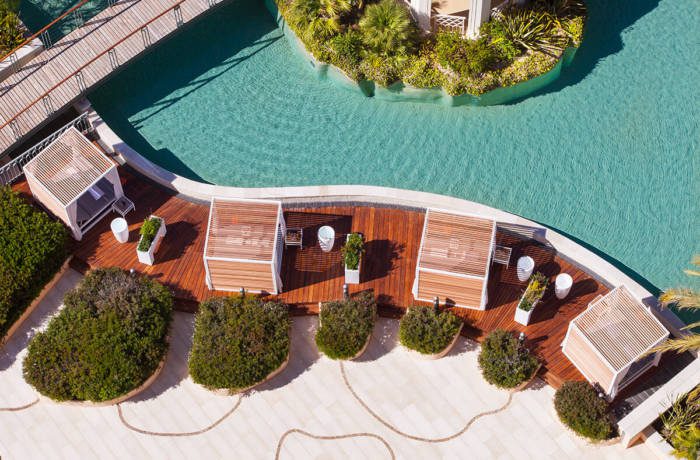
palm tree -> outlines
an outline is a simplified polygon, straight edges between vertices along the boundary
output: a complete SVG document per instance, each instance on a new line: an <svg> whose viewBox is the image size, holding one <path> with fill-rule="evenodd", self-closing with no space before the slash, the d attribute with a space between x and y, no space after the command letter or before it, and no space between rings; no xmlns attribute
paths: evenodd
<svg viewBox="0 0 700 460"><path fill-rule="evenodd" d="M415 29L413 25L407 8L400 4L395 0L382 0L378 3L367 6L364 14L358 25L363 37L363 41L375 52L384 56L403 54L412 44Z"/></svg>
<svg viewBox="0 0 700 460"><path fill-rule="evenodd" d="M675 306L675 308L696 311L700 311L700 292L687 288L668 289L658 298L664 307ZM662 351L674 351L678 353L693 350L700 351L700 334L691 332L683 337L669 340L653 349L651 352ZM690 276L700 277L700 271L689 269L684 272ZM691 263L697 267L700 267L700 255L694 255ZM683 328L685 330L693 329L700 326L700 321L696 321Z"/></svg>
<svg viewBox="0 0 700 460"><path fill-rule="evenodd" d="M291 9L291 21L307 38L311 39L326 40L337 34L340 30L340 16L345 13L349 12L352 8L352 4L351 0L295 0Z"/></svg>

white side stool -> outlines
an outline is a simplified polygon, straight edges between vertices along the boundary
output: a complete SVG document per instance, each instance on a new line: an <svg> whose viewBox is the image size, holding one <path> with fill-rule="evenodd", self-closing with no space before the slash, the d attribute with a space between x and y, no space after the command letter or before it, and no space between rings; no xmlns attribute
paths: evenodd
<svg viewBox="0 0 700 460"><path fill-rule="evenodd" d="M520 282L524 282L528 280L532 274L535 266L534 258L533 260L531 256L523 256L518 259L517 264L517 276Z"/></svg>
<svg viewBox="0 0 700 460"><path fill-rule="evenodd" d="M124 218L120 217L112 220L110 226L116 240L120 243L126 243L129 237L129 233L127 221Z"/></svg>
<svg viewBox="0 0 700 460"><path fill-rule="evenodd" d="M319 244L323 252L328 252L332 250L334 244L335 238L335 232L333 228L329 226L321 226L318 231L318 238Z"/></svg>
<svg viewBox="0 0 700 460"><path fill-rule="evenodd" d="M568 273L562 273L556 276L555 283L555 294L558 299L563 299L568 296L569 293L573 284L573 279Z"/></svg>

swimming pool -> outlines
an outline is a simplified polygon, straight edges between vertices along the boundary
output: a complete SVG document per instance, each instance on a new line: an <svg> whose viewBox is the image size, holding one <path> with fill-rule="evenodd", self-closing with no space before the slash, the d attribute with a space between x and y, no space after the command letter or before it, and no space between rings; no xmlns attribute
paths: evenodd
<svg viewBox="0 0 700 460"><path fill-rule="evenodd" d="M591 0L587 37L573 64L553 86L521 102L505 106L452 108L408 103L391 103L364 97L317 79L290 47L260 0L236 0L187 28L109 80L89 96L94 106L111 127L137 151L164 167L189 178L224 185L247 186L274 186L319 184L373 184L442 193L488 204L549 225L590 245L660 289L686 280L680 269L686 267L692 253L700 251L697 216L699 192L697 61L693 56L694 28L700 15L697 2Z"/></svg>

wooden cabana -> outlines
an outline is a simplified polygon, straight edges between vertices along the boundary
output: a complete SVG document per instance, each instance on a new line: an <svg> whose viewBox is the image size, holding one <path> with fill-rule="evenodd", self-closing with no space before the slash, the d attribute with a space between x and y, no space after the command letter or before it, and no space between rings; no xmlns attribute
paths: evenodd
<svg viewBox="0 0 700 460"><path fill-rule="evenodd" d="M282 284L280 273L283 250L283 239L285 227L280 201L231 199L214 197L211 202L208 226L203 257L207 284L210 289L225 291L239 291L243 288L248 292L277 294L281 292Z"/></svg>
<svg viewBox="0 0 700 460"><path fill-rule="evenodd" d="M112 209L113 203L124 195L116 165L73 126L51 143L24 166L23 170L30 189L35 199L69 227L76 240L81 240L84 234Z"/></svg>
<svg viewBox="0 0 700 460"><path fill-rule="evenodd" d="M494 220L489 218L434 209L427 209L413 287L414 299L422 301L432 301L437 297L447 305L484 310L487 302L487 286L489 270L495 239L496 225Z"/></svg>
<svg viewBox="0 0 700 460"><path fill-rule="evenodd" d="M614 398L620 391L652 366L658 365L662 353L645 354L651 349L666 340L670 334L653 314L623 286L619 286L608 293L595 299L585 311L571 321L565 338L562 344L563 353L591 383L598 384L610 399Z"/></svg>

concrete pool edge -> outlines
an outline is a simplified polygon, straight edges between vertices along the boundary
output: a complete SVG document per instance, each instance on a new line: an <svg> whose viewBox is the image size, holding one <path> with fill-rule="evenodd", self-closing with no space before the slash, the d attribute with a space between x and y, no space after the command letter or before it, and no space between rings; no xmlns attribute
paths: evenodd
<svg viewBox="0 0 700 460"><path fill-rule="evenodd" d="M152 181L189 199L208 202L214 197L282 200L283 204L294 204L360 203L417 208L436 208L493 217L498 223L522 226L533 229L563 256L601 280L613 286L624 285L650 308L674 336L682 336L685 324L669 309L661 309L656 298L645 288L605 259L565 236L549 228L523 217L473 201L433 193L370 185L329 185L251 188L213 185L192 180L173 173L152 162L133 149L116 134L90 105L86 100L77 108L82 111L88 110L88 117L99 136L98 142L107 152L114 153L116 161L129 166Z"/></svg>

